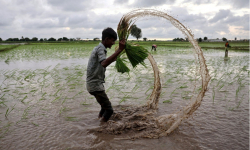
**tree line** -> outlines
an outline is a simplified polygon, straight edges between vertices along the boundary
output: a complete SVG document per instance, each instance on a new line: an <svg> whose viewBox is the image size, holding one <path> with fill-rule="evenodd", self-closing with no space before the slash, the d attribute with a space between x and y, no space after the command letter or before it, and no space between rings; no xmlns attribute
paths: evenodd
<svg viewBox="0 0 250 150"><path fill-rule="evenodd" d="M208 40L208 38L206 37L202 38L204 39L200 38L199 37L198 42L200 42ZM227 38L223 37L222 39L223 41L227 41ZM217 39L219 39L218 37Z"/></svg>
<svg viewBox="0 0 250 150"><path fill-rule="evenodd" d="M4 41L20 41L24 42L37 41L75 41L75 39L73 38L68 39L67 37L64 37L56 39L52 37L48 39L46 38L41 38L39 39L36 37L31 38L31 39L27 37L24 38L23 36L22 38L18 39L20 38L9 38ZM3 41L1 37L0 40L1 41Z"/></svg>
<svg viewBox="0 0 250 150"><path fill-rule="evenodd" d="M71 41L80 40L80 38L74 39L76 38L71 38L69 39L66 37L56 39L52 37L48 39L46 38L42 38L38 39L37 37L34 37L30 39L31 38L25 37L24 39L23 35L21 39L17 38L9 38L6 40L5 41L20 41L24 42L37 41L42 41L40 42L45 41ZM135 24L131 26L131 32L130 34L138 40L139 39L142 37L142 32L140 28L138 28ZM98 38L93 38L93 41L97 41L101 39ZM1 38L0 37L0 41L3 41Z"/></svg>

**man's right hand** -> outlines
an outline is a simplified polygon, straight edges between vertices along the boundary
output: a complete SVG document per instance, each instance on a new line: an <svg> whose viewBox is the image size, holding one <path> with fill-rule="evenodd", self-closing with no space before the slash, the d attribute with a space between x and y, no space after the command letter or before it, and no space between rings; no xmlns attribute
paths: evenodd
<svg viewBox="0 0 250 150"><path fill-rule="evenodd" d="M123 40L119 41L119 50L121 50L121 51L125 49L126 40L125 39L121 39Z"/></svg>

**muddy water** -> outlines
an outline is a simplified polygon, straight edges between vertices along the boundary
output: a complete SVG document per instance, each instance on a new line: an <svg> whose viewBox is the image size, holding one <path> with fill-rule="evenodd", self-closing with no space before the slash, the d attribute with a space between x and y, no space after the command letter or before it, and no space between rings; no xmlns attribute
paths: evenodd
<svg viewBox="0 0 250 150"><path fill-rule="evenodd" d="M45 60L33 60L29 57L29 61L21 60L9 60L9 64L5 63L6 59L1 59L1 73L0 78L1 84L0 91L1 102L0 109L1 121L0 123L1 133L0 149L172 149L249 149L249 58L247 52L229 52L229 59L224 59L224 51L216 50L208 50L204 52L209 71L212 77L207 91L201 105L191 118L185 121L172 133L168 136L155 139L142 138L136 139L123 139L133 137L133 135L142 132L137 130L132 133L125 131L117 135L92 132L90 131L104 125L99 122L97 117L99 106L93 97L87 93L85 86L86 64L87 57L61 60L52 58L47 64L47 55ZM157 115L170 114L177 111L186 106L189 102L194 90L194 94L199 93L199 75L196 83L194 79L194 75L196 67L192 51L188 49L171 49L159 47L156 52L152 53L159 66L161 72L162 86L162 94L160 98ZM107 77L105 85L107 93L114 107L115 112L119 112L132 107L145 105L152 91L153 79L153 73L147 60L148 68L144 68L139 66L128 75L116 73L112 65L107 68ZM22 64L17 67L10 64ZM33 63L38 65L30 65Z"/></svg>

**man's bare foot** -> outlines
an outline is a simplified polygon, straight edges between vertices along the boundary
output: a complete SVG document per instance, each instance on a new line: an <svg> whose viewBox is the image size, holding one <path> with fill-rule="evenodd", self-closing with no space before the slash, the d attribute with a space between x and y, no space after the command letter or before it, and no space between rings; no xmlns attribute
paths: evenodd
<svg viewBox="0 0 250 150"><path fill-rule="evenodd" d="M98 119L102 118L101 114L100 116L99 114Z"/></svg>
<svg viewBox="0 0 250 150"><path fill-rule="evenodd" d="M99 121L101 122L107 122L109 120L106 120L103 116L101 120Z"/></svg>

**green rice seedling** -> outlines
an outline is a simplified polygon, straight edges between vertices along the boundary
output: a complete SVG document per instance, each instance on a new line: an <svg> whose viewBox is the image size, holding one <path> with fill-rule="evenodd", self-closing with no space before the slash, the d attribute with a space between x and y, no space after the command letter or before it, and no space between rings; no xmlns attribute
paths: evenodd
<svg viewBox="0 0 250 150"><path fill-rule="evenodd" d="M9 92L11 90L7 89L9 90L5 90L2 92Z"/></svg>
<svg viewBox="0 0 250 150"><path fill-rule="evenodd" d="M241 87L239 85L236 91L236 99L238 97L238 93L239 93Z"/></svg>
<svg viewBox="0 0 250 150"><path fill-rule="evenodd" d="M219 88L218 90L220 91L224 86L224 82Z"/></svg>
<svg viewBox="0 0 250 150"><path fill-rule="evenodd" d="M80 91L82 92L79 92L75 95L71 98L73 99L78 95L84 92L85 91Z"/></svg>
<svg viewBox="0 0 250 150"><path fill-rule="evenodd" d="M0 100L0 106L3 105L6 107L8 106L4 103L6 102L2 100L1 102Z"/></svg>
<svg viewBox="0 0 250 150"><path fill-rule="evenodd" d="M56 101L60 98L62 97L60 96L56 97L51 103L52 103Z"/></svg>
<svg viewBox="0 0 250 150"><path fill-rule="evenodd" d="M171 97L173 93L174 95L174 93L178 88L178 87L172 91L170 95Z"/></svg>
<svg viewBox="0 0 250 150"><path fill-rule="evenodd" d="M1 128L0 131L1 133L4 129L5 130L0 136L0 138L3 138L5 134L9 131L10 125L11 127L12 122L8 122L8 124Z"/></svg>
<svg viewBox="0 0 250 150"><path fill-rule="evenodd" d="M60 88L55 92L57 93L53 94L53 96L57 96L58 92L62 90L64 88Z"/></svg>
<svg viewBox="0 0 250 150"><path fill-rule="evenodd" d="M236 107L236 108L240 108L239 107L243 100L243 98L245 94L243 94L240 101L239 101L237 106Z"/></svg>
<svg viewBox="0 0 250 150"><path fill-rule="evenodd" d="M24 103L24 101L28 96L27 95L20 101L23 103Z"/></svg>
<svg viewBox="0 0 250 150"><path fill-rule="evenodd" d="M185 99L191 99L191 97L193 96L189 95L190 91L185 91L181 93L182 98Z"/></svg>
<svg viewBox="0 0 250 150"><path fill-rule="evenodd" d="M188 88L188 86L187 85L183 85L179 87L180 89L183 88Z"/></svg>
<svg viewBox="0 0 250 150"><path fill-rule="evenodd" d="M44 133L39 136L40 138L46 135L48 132Z"/></svg>
<svg viewBox="0 0 250 150"><path fill-rule="evenodd" d="M67 96L66 96L62 102L63 105L68 98L67 97Z"/></svg>
<svg viewBox="0 0 250 150"><path fill-rule="evenodd" d="M9 107L6 111L5 116L7 118L11 111L13 111L14 108L16 104L10 109L12 110L9 110Z"/></svg>
<svg viewBox="0 0 250 150"><path fill-rule="evenodd" d="M215 92L214 87L213 89L213 94L212 92L213 96L212 94L213 98L213 102L214 104Z"/></svg>
<svg viewBox="0 0 250 150"><path fill-rule="evenodd" d="M154 87L154 85L150 86L146 91L145 93L146 95L148 91L153 89Z"/></svg>
<svg viewBox="0 0 250 150"><path fill-rule="evenodd" d="M171 78L167 80L165 84L166 85L170 83L172 83L172 78Z"/></svg>
<svg viewBox="0 0 250 150"><path fill-rule="evenodd" d="M125 95L119 102L120 105L121 103L126 101L126 98L128 98L128 95Z"/></svg>
<svg viewBox="0 0 250 150"><path fill-rule="evenodd" d="M136 92L139 87L137 84L136 84L132 90L130 91L132 92Z"/></svg>
<svg viewBox="0 0 250 150"><path fill-rule="evenodd" d="M22 115L22 119L27 119L28 112L31 108L31 106L30 106L28 107L24 110L24 111Z"/></svg>
<svg viewBox="0 0 250 150"><path fill-rule="evenodd" d="M168 99L168 100L163 101L163 103L167 103L172 104L172 99Z"/></svg>
<svg viewBox="0 0 250 150"><path fill-rule="evenodd" d="M80 105L90 105L92 104L84 102Z"/></svg>
<svg viewBox="0 0 250 150"><path fill-rule="evenodd" d="M31 122L33 125L38 126L39 126L39 125L33 122Z"/></svg>
<svg viewBox="0 0 250 150"><path fill-rule="evenodd" d="M66 117L65 120L68 121L78 121L80 120L75 117Z"/></svg>
<svg viewBox="0 0 250 150"><path fill-rule="evenodd" d="M5 100L4 99L5 94L3 94L0 98L1 100Z"/></svg>
<svg viewBox="0 0 250 150"><path fill-rule="evenodd" d="M124 94L124 96L119 102L120 105L121 103L126 101L127 98L129 98L129 95L122 92L120 92Z"/></svg>
<svg viewBox="0 0 250 150"><path fill-rule="evenodd" d="M235 110L235 108L233 107L229 107L228 110L231 111Z"/></svg>
<svg viewBox="0 0 250 150"><path fill-rule="evenodd" d="M161 92L160 97L163 97L166 93L167 92Z"/></svg>

